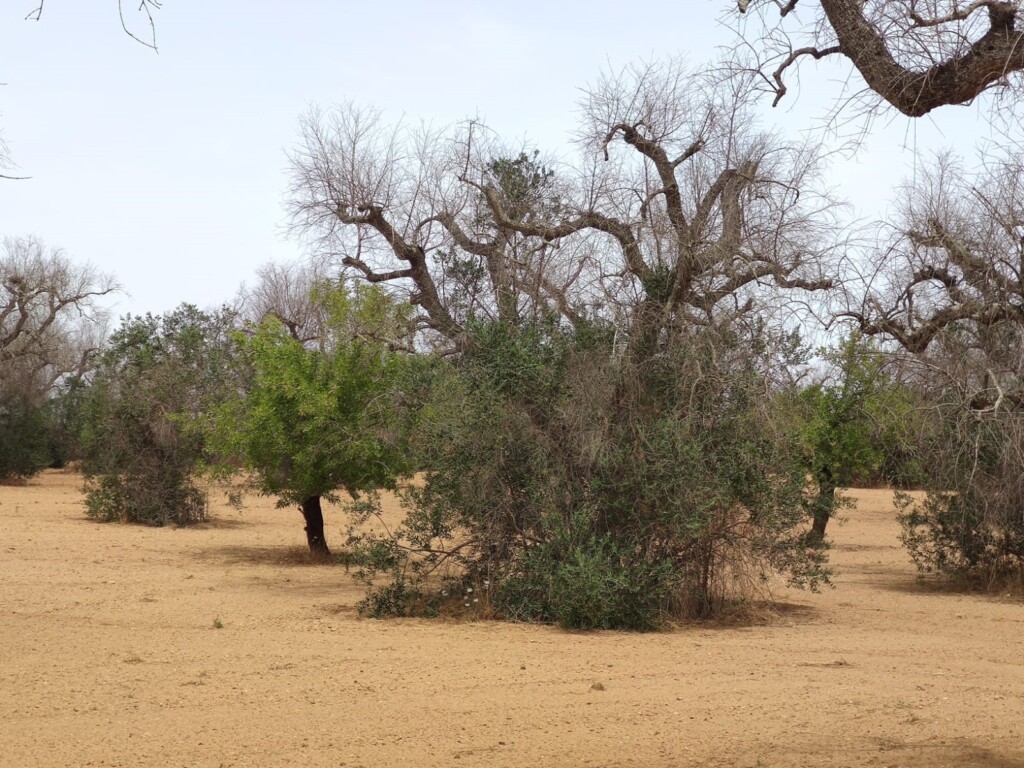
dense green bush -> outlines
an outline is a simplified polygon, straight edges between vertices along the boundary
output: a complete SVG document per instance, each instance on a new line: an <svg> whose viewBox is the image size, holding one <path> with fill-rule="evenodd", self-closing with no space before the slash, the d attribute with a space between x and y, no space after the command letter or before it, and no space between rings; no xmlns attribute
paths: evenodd
<svg viewBox="0 0 1024 768"><path fill-rule="evenodd" d="M610 535L594 536L582 542L572 542L563 530L556 539L528 549L500 583L495 594L495 606L502 615L513 620L553 622L570 629L610 629L649 630L658 628L669 614L677 579L669 558L653 563L622 549Z"/></svg>
<svg viewBox="0 0 1024 768"><path fill-rule="evenodd" d="M192 480L206 453L200 422L202 414L237 391L229 333L233 319L232 312L206 313L186 304L174 311L162 316L128 317L113 335L99 359L95 377L81 407L81 443L88 513L95 519L156 525L185 525L205 520L207 507L205 495Z"/></svg>
<svg viewBox="0 0 1024 768"><path fill-rule="evenodd" d="M510 326L493 322L474 326L464 355L437 368L415 436L426 478L403 493L409 517L392 538L388 563L363 565L367 579L389 571L388 600L369 598L376 613L385 605L402 614L444 590L457 603L470 588L474 598L462 607L521 620L552 621L568 627L650 629L675 616L707 616L722 606L739 584L754 585L777 571L794 584L815 587L828 580L823 551L805 545L803 535L807 516L800 436L771 414L764 373L748 339L720 335L688 338L637 365L616 352L612 334L599 326L575 330L552 324ZM358 547L380 546L380 539L362 536L350 541ZM759 340L766 354L773 342L766 336Z"/></svg>
<svg viewBox="0 0 1024 768"><path fill-rule="evenodd" d="M0 398L0 482L18 481L32 476L52 463L51 446L53 427L50 409L45 405L34 405L16 397Z"/></svg>
<svg viewBox="0 0 1024 768"><path fill-rule="evenodd" d="M83 376L75 375L66 378L52 387L49 393L33 393L29 398L23 393L8 393L6 397L0 394L0 482L23 480L46 468L62 468L70 462L81 458L80 434L82 427L82 412L88 387Z"/></svg>
<svg viewBox="0 0 1024 768"><path fill-rule="evenodd" d="M131 470L94 476L87 482L86 511L91 518L104 522L122 522L158 526L168 525L187 525L205 520L207 512L206 494L196 486L190 474L182 471L177 462L159 462L152 464L140 462Z"/></svg>

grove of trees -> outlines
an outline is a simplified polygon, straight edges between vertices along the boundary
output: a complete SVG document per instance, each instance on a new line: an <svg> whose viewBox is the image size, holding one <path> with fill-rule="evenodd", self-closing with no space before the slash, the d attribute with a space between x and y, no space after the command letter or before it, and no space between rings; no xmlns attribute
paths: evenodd
<svg viewBox="0 0 1024 768"><path fill-rule="evenodd" d="M0 257L0 481L32 475L40 469L63 460L61 406L73 398L80 377L90 370L107 330L107 316L99 300L119 290L113 279L89 266L76 265L62 250L49 247L35 238L5 238Z"/></svg>
<svg viewBox="0 0 1024 768"><path fill-rule="evenodd" d="M290 230L310 248L308 264L265 266L230 306L207 312L186 304L163 316L125 317L109 336L99 299L118 289L113 280L31 239L8 240L0 267L0 480L17 480L72 458L82 461L88 513L101 521L186 525L206 518L203 477L241 476L248 487L301 512L311 558L346 561L370 587L362 607L370 615L434 615L449 610L578 628L654 629L676 619L708 616L772 579L815 590L830 583L828 522L850 504L841 489L854 484L893 485L908 553L922 570L993 587L1024 578L1024 162L1012 141L987 152L979 168L949 153L924 159L878 226L851 225L826 179L822 142L767 130L758 116L766 85L777 104L803 62L836 56L849 60L867 90L838 96L869 110L894 109L914 118L1000 88L1011 96L1023 63L1017 2L740 1L726 10L744 38L727 66L692 67L676 59L604 73L582 93L575 157L548 155L527 143L506 143L479 120L437 130L390 123L379 112L353 104L308 111L289 159L287 201ZM399 527L381 531L361 524L380 513L379 488L397 492L407 516ZM330 547L322 503L341 501L345 493L352 527Z"/></svg>

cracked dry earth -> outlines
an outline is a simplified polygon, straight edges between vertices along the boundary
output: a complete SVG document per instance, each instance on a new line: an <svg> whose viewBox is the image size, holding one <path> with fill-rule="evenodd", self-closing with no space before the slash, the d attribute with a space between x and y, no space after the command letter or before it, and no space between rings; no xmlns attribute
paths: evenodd
<svg viewBox="0 0 1024 768"><path fill-rule="evenodd" d="M694 626L660 634L569 633L551 627L439 621L359 619L353 610L363 591L341 568L306 565L299 513L251 498L242 514L214 501L214 521L194 529L153 529L92 523L84 517L79 476L54 470L20 487L0 487L0 765L12 768L43 766L207 767L262 766L938 766L1001 768L1024 765L1024 604L1017 600L942 592L920 583L898 543L898 528L887 491L857 491L858 507L833 529L836 588L820 595L779 590L775 615L754 626ZM328 509L328 532L338 541L344 522L338 509Z"/></svg>

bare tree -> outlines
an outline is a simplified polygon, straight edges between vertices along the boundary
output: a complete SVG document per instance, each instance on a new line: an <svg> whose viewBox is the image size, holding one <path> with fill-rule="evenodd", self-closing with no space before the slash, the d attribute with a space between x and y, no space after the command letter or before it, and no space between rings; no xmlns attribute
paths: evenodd
<svg viewBox="0 0 1024 768"><path fill-rule="evenodd" d="M1024 395L1024 158L1013 155L989 160L972 174L957 159L944 155L903 191L904 205L878 255L877 272L861 305L842 314L853 319L864 333L890 338L911 353L917 368L916 386L929 396L931 430L921 438L920 454L931 493L927 501L905 515L905 538L920 566L952 571L985 571L988 577L1024 567Z"/></svg>
<svg viewBox="0 0 1024 768"><path fill-rule="evenodd" d="M889 227L890 237L880 251L879 270L862 308L842 314L856 320L866 334L887 334L912 353L924 353L942 335L970 333L981 350L982 338L987 330L1001 325L1024 326L1024 286L1021 273L1024 256L1024 163L1017 157L991 162L975 173L968 172L960 160L945 154L902 189L902 208Z"/></svg>
<svg viewBox="0 0 1024 768"><path fill-rule="evenodd" d="M2 132L0 132L0 179L17 180L22 180L28 177L14 176L3 172L8 171L15 167L15 165L12 159L9 146L3 137Z"/></svg>
<svg viewBox="0 0 1024 768"><path fill-rule="evenodd" d="M85 371L105 335L107 315L95 301L120 289L113 279L90 266L73 264L63 251L46 247L42 242L33 238L9 238L4 241L0 267L0 386L10 395L16 388L27 398L38 402L66 375Z"/></svg>
<svg viewBox="0 0 1024 768"><path fill-rule="evenodd" d="M507 320L556 315L572 325L597 312L613 318L635 344L662 331L730 322L766 308L761 299L780 290L822 290L832 285L827 272L836 236L830 200L815 190L820 161L814 147L791 143L758 128L748 108L745 82L718 84L676 62L629 69L601 78L584 98L579 143L584 153L577 167L499 142L483 125L471 122L446 133L386 126L378 113L348 105L328 113L313 112L302 121L303 143L291 156L291 217L296 232L370 282L401 286L420 312L419 323L444 338L458 343L471 316Z"/></svg>
<svg viewBox="0 0 1024 768"><path fill-rule="evenodd" d="M327 270L315 261L301 263L268 263L257 269L257 280L253 286L243 286L239 293L242 320L257 325L269 316L275 317L281 321L294 339L305 345L316 345L327 337L327 311L323 303L316 300L315 293L318 287L328 282Z"/></svg>
<svg viewBox="0 0 1024 768"><path fill-rule="evenodd" d="M753 31L746 35L747 47L756 60L755 67L778 104L787 92L787 79L805 60L842 57L851 63L867 85L869 100L882 100L912 118L924 115L941 106L970 103L979 94L1016 83L1024 66L1024 48L1021 37L1022 3L1005 0L815 0L738 0L738 12L755 14L760 23L760 34Z"/></svg>

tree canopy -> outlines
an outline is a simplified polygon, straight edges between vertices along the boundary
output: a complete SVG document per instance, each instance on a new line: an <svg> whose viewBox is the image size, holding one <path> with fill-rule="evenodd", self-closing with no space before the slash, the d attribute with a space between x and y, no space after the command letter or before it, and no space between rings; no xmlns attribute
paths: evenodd
<svg viewBox="0 0 1024 768"><path fill-rule="evenodd" d="M268 315L251 334L236 334L235 341L252 375L242 397L225 402L213 416L213 438L223 458L240 460L252 473L258 492L278 497L280 507L297 503L303 511L311 552L324 556L330 555L323 529L321 498L333 499L340 489L354 496L364 491L393 487L397 476L407 469L392 391L403 361L375 333L402 325L402 312L378 289L361 285L350 291L321 285L314 288L311 300L320 305L326 319L327 335L313 348L306 346L277 315Z"/></svg>

